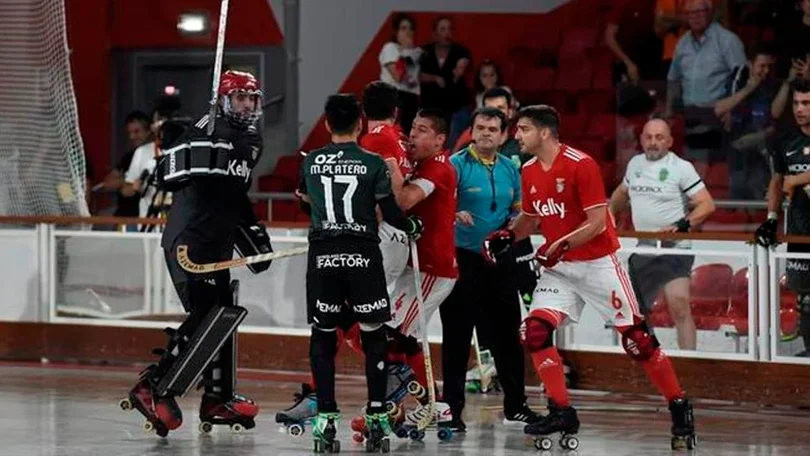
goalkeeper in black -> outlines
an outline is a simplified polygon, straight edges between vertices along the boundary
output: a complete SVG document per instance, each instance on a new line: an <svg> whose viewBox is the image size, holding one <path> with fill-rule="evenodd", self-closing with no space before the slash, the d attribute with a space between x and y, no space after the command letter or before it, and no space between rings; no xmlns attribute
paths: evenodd
<svg viewBox="0 0 810 456"><path fill-rule="evenodd" d="M407 218L397 204L393 193L388 169L382 157L358 147L357 140L362 128L360 106L353 95L339 94L328 97L325 106L326 127L331 133L331 144L308 153L301 169L301 180L298 193L305 211L310 213L311 219L306 286L307 290L308 320L311 325L310 358L312 373L317 388L318 414L312 423L316 449L333 447L339 412L335 398L335 357L337 350L337 328L359 323L365 360L368 395L366 421L370 445L387 445L387 436L391 431L385 407L387 372L385 365L387 341L383 324L391 319L392 311L386 286L378 234L377 207L386 222L415 238L421 231L421 221L415 217Z"/></svg>
<svg viewBox="0 0 810 456"><path fill-rule="evenodd" d="M174 193L162 241L168 269L179 298L188 315L178 329L167 329L169 340L166 348L155 350L161 359L144 371L140 381L129 394L128 405L139 410L162 437L182 424L182 414L174 397L184 395L200 375L204 389L199 415L203 431L216 424L253 428L258 407L253 401L235 392L236 354L235 330L248 312L237 304L238 281L231 282L228 270L205 274L189 273L180 266L178 246L186 246L189 259L196 264L231 260L235 249L242 256L271 252L272 248L265 228L258 224L247 196L251 183L251 175L262 151L262 139L256 126L261 114L261 91L257 79L250 73L228 71L223 74L218 89L219 99L215 118L203 117L170 144L166 144L156 171L159 186ZM253 273L268 269L269 262L249 266ZM214 129L208 133L211 121Z"/></svg>
<svg viewBox="0 0 810 456"><path fill-rule="evenodd" d="M756 240L761 246L769 247L777 244L778 212L785 197L789 199L787 214L787 235L810 235L810 80L798 79L792 82L793 100L793 110L795 125L778 135L771 148L773 171L768 194L768 219L756 230ZM803 339L805 349L796 356L810 357L810 259L788 259L786 263L787 286L797 294L800 315L799 332ZM787 243L787 252L810 253L810 244Z"/></svg>

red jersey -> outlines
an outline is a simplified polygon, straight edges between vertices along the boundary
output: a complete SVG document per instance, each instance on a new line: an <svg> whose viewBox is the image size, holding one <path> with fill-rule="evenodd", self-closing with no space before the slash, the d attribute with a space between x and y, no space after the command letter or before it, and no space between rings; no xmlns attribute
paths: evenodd
<svg viewBox="0 0 810 456"><path fill-rule="evenodd" d="M417 185L428 194L427 198L418 203L407 212L420 216L424 224L425 230L417 241L420 264L420 271L440 277L456 278L458 273L455 255L455 223L457 178L454 168L445 154L442 153L417 163L414 169L410 184Z"/></svg>
<svg viewBox="0 0 810 456"><path fill-rule="evenodd" d="M377 126L361 138L359 145L364 149L382 156L384 160L394 160L399 167L403 177L407 178L412 170L411 164L406 154L407 148L406 149L407 140L398 128L393 126L383 124Z"/></svg>
<svg viewBox="0 0 810 456"><path fill-rule="evenodd" d="M604 210L608 212L606 196L599 166L589 155L561 143L559 153L548 171L544 170L541 163L535 157L522 166L521 181L522 211L528 215L539 217L539 228L547 243L552 243L578 228L587 218L585 211L590 209L604 206ZM620 247L612 218L609 213L606 222L606 229L588 242L572 249L563 256L566 261L584 261L603 257L613 253Z"/></svg>

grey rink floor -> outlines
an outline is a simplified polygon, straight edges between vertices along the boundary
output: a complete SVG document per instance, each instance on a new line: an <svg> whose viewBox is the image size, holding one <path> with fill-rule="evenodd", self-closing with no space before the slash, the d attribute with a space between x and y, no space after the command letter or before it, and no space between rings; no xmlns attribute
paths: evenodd
<svg viewBox="0 0 810 456"><path fill-rule="evenodd" d="M234 435L225 427L217 427L210 435L201 435L197 429L198 394L193 392L180 401L186 420L182 427L164 439L142 431L143 420L136 411L123 412L117 404L136 380L138 371L134 369L23 364L0 364L0 456L98 455L111 456L149 455L276 456L311 454L312 442L308 433L297 439L279 431L273 419L275 412L289 406L303 376L286 373L246 373L240 383L240 391L255 399L262 408L255 429ZM593 455L656 455L677 454L669 449L669 414L662 402L653 398L575 392L572 400L581 413L580 448L576 453L557 449L543 453L528 445L520 427L505 427L499 409L501 395L469 395L465 419L469 427L468 433L455 436L450 442L440 443L434 434L429 434L421 444L392 438L392 454L488 456L545 454ZM796 456L810 454L810 412L790 409L767 409L698 400L695 412L699 437L699 450L679 454L776 456ZM349 423L363 403L365 388L362 379L340 378L337 385L338 398L343 414L339 432L343 454L363 454L363 446L352 443ZM531 392L530 403L539 410L543 400Z"/></svg>

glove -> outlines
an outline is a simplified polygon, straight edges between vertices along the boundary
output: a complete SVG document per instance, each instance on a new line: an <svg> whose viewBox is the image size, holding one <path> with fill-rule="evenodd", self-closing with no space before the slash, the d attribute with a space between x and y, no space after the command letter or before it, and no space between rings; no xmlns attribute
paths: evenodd
<svg viewBox="0 0 810 456"><path fill-rule="evenodd" d="M406 227L404 231L411 239L416 240L420 238L422 233L424 229L424 225L422 221L419 217L415 215L407 216L406 223Z"/></svg>
<svg viewBox="0 0 810 456"><path fill-rule="evenodd" d="M777 245L778 243L776 236L778 221L776 218L769 218L755 231L755 239L757 244L764 247L769 247Z"/></svg>
<svg viewBox="0 0 810 456"><path fill-rule="evenodd" d="M513 231L509 229L495 231L489 234L484 241L482 249L482 254L487 262L493 265L497 264L497 257L510 249L515 240L515 235Z"/></svg>
<svg viewBox="0 0 810 456"><path fill-rule="evenodd" d="M547 252L550 246L549 242L545 244L538 249L535 255L535 260L542 266L547 269L553 268L561 259L566 252L570 250L570 244L567 242L562 242L553 252Z"/></svg>
<svg viewBox="0 0 810 456"><path fill-rule="evenodd" d="M264 226L256 224L241 223L238 225L234 236L235 248L239 256L244 257L268 253L273 252L273 250L269 236ZM271 260L266 262L256 263L247 265L247 267L253 274L257 274L269 268L271 264Z"/></svg>
<svg viewBox="0 0 810 456"><path fill-rule="evenodd" d="M682 218L673 224L677 228L678 232L688 232L691 227L691 225L689 221L685 218Z"/></svg>

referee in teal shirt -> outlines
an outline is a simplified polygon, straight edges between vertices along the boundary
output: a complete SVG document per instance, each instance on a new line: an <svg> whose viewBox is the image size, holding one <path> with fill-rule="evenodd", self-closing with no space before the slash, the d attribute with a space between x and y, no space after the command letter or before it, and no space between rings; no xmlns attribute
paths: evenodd
<svg viewBox="0 0 810 456"><path fill-rule="evenodd" d="M442 363L444 383L443 398L449 404L454 417L460 418L465 404L465 380L467 368L467 357L458 355L469 351L473 330L477 321L486 321L497 372L504 394L504 420L520 423L531 423L539 417L526 406L524 377L525 361L519 334L521 318L514 257L509 261L498 261L497 267L488 264L480 253L485 236L493 231L503 228L520 209L520 171L512 161L497 152L506 134L509 121L502 112L494 108L481 108L474 112L472 118L472 144L450 157L458 179L458 198L456 220L456 255L459 268L459 278L452 292L439 308L443 325Z"/></svg>

